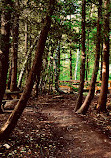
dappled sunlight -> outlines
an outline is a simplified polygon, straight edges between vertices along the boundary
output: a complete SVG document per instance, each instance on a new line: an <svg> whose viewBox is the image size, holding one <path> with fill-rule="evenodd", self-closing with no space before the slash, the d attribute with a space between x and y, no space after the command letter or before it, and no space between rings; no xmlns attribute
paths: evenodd
<svg viewBox="0 0 111 158"><path fill-rule="evenodd" d="M85 152L84 151L85 155L89 156L87 157L92 156L96 155L96 156L101 153L102 153L103 150L99 148L98 150L98 148L96 149L94 151L94 149L87 152Z"/></svg>
<svg viewBox="0 0 111 158"><path fill-rule="evenodd" d="M66 127L74 124L73 119L73 118L68 111L69 110L66 110L62 111L51 108L49 110L48 108L44 110L43 109L42 113L46 114L48 117L53 119L56 124L57 122L58 126L62 127Z"/></svg>
<svg viewBox="0 0 111 158"><path fill-rule="evenodd" d="M102 73L106 73L106 62L103 62L103 64Z"/></svg>
<svg viewBox="0 0 111 158"><path fill-rule="evenodd" d="M111 156L111 152L107 152L104 154L104 158L110 158Z"/></svg>

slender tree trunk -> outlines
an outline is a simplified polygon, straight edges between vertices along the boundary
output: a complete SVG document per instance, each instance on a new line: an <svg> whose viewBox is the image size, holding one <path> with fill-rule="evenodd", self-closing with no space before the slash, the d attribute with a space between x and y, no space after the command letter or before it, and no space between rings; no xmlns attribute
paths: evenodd
<svg viewBox="0 0 111 158"><path fill-rule="evenodd" d="M10 91L16 91L17 89L17 60L18 56L17 58L18 50L18 43L19 29L19 15L18 10L17 10L19 5L19 1L17 0L18 1L14 3L16 7L16 9L13 15L13 19L12 34L13 39L12 46L12 51L13 49L12 58L12 71L11 78Z"/></svg>
<svg viewBox="0 0 111 158"><path fill-rule="evenodd" d="M72 57L71 44L71 40L70 42L70 78L72 81ZM71 29L71 19L72 21L71 17L71 13L70 16L70 31Z"/></svg>
<svg viewBox="0 0 111 158"><path fill-rule="evenodd" d="M86 62L86 82L88 79L88 66L89 68L88 61L88 55L87 53Z"/></svg>
<svg viewBox="0 0 111 158"><path fill-rule="evenodd" d="M99 111L106 111L107 94L108 92L108 86L109 70L109 16L110 12L109 8L110 4L110 0L106 0L105 3L105 8L104 23L104 37L103 41L104 39L103 44L103 60L102 75L102 82L100 94L98 102L97 109Z"/></svg>
<svg viewBox="0 0 111 158"><path fill-rule="evenodd" d="M35 59L34 59L32 68L29 74L29 76L26 83L26 86L22 95L20 99L12 113L9 117L5 124L2 127L0 131L0 139L4 139L9 136L9 135L15 127L17 123L17 122L21 115L23 111L26 106L26 104L30 96L33 86L34 82L36 78L36 74L38 76L40 76L40 72L42 63L42 58L44 50L45 44L47 37L51 24L51 18L54 8L55 0L50 0L49 4L49 12L47 16L46 17L44 26L42 30L41 31L37 45L37 49L35 55Z"/></svg>
<svg viewBox="0 0 111 158"><path fill-rule="evenodd" d="M51 41L51 60L50 58L51 71L50 75L51 77L51 93L53 90L53 74L54 76L53 71L53 59L54 49Z"/></svg>
<svg viewBox="0 0 111 158"><path fill-rule="evenodd" d="M36 38L33 45L32 45L27 53L27 55L23 64L23 66L20 72L18 83L17 87L20 88L21 86L23 76L26 69L26 67L27 63L32 51L33 51L34 48L38 40L38 37L36 37Z"/></svg>
<svg viewBox="0 0 111 158"><path fill-rule="evenodd" d="M71 47L70 50L70 78L72 81L72 56Z"/></svg>
<svg viewBox="0 0 111 158"><path fill-rule="evenodd" d="M58 45L56 50L55 57L55 88L58 92L59 87L58 82L59 78L59 74L60 70L59 72L60 68L60 64L59 66L60 62L60 49Z"/></svg>
<svg viewBox="0 0 111 158"><path fill-rule="evenodd" d="M27 56L28 48L28 25L27 20L26 18L25 25L25 53Z"/></svg>
<svg viewBox="0 0 111 158"><path fill-rule="evenodd" d="M80 49L77 49L77 56L75 69L75 80L77 80L77 74L79 61L80 55Z"/></svg>
<svg viewBox="0 0 111 158"><path fill-rule="evenodd" d="M28 71L28 75L31 69L31 66L32 54L30 54L28 61L28 67L27 65ZM29 47L31 47L32 41L31 34L32 28L30 23L29 32L30 30L30 35L29 40L30 38L29 43Z"/></svg>
<svg viewBox="0 0 111 158"><path fill-rule="evenodd" d="M89 68L89 29L88 31L88 35L87 39L88 37L87 42L87 51L86 64L86 82L88 80Z"/></svg>
<svg viewBox="0 0 111 158"><path fill-rule="evenodd" d="M91 81L89 92L84 102L80 108L81 109L78 109L77 113L87 114L86 113L92 100L94 96L95 89L95 85L97 77L97 75L99 67L100 50L101 32L101 25L102 13L101 8L102 10L102 0L99 0L98 16L97 27L97 37L96 52L95 59L94 68Z"/></svg>
<svg viewBox="0 0 111 158"><path fill-rule="evenodd" d="M49 71L48 75L49 81L48 86L49 84L48 88L50 88L48 90L50 94L51 92L51 76L52 78L51 74L52 76L51 65L51 59L52 61L51 56L51 52L49 52L49 65L48 63L49 67L49 69L48 67ZM51 47L51 40L49 40L49 47Z"/></svg>
<svg viewBox="0 0 111 158"><path fill-rule="evenodd" d="M26 18L25 25L25 53L27 57L28 49L28 18ZM26 79L28 76L28 62L27 60L26 69ZM30 56L28 59L29 61Z"/></svg>
<svg viewBox="0 0 111 158"><path fill-rule="evenodd" d="M101 47L100 58L101 56L100 69L100 79L102 82L102 69L103 57L103 53L102 55L103 49L103 37L100 38L102 38Z"/></svg>
<svg viewBox="0 0 111 158"><path fill-rule="evenodd" d="M76 112L80 107L82 103L83 95L84 82L85 74L85 56L86 58L85 49L85 8L86 0L82 0L82 42L81 40L82 44L82 55L81 60L80 75L80 81L79 92L78 96L79 94L77 101L75 109Z"/></svg>
<svg viewBox="0 0 111 158"><path fill-rule="evenodd" d="M11 80L12 70L12 63L11 61L10 65L8 78L7 84L7 88L10 89Z"/></svg>
<svg viewBox="0 0 111 158"><path fill-rule="evenodd" d="M35 76L37 77L36 81L36 85L35 90L36 90L35 95L36 98L38 98L39 89L40 77L39 75L39 77Z"/></svg>
<svg viewBox="0 0 111 158"><path fill-rule="evenodd" d="M1 105L3 97L5 92L6 86L6 82L8 69L9 53L10 44L9 44L10 28L11 11L12 5L11 1L4 0L2 3L3 3L2 9L1 20L1 37L0 41L1 39L0 44L1 42L0 47L0 105ZM1 106L0 108L0 114L2 111Z"/></svg>
<svg viewBox="0 0 111 158"><path fill-rule="evenodd" d="M66 93L62 91L59 87L58 83L60 72L60 42L59 40L57 51L56 49L55 63L55 88L57 92L61 94L65 94Z"/></svg>
<svg viewBox="0 0 111 158"><path fill-rule="evenodd" d="M42 89L43 91L41 92L45 93L46 91L47 84L48 80L48 51L49 53L48 49L47 52L44 57L44 60L42 70Z"/></svg>

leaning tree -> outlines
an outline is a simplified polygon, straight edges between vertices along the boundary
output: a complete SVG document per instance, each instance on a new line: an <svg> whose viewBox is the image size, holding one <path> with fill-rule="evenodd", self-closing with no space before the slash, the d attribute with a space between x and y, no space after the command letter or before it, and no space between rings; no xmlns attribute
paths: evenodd
<svg viewBox="0 0 111 158"><path fill-rule="evenodd" d="M48 6L49 4L48 12L46 17L44 21L44 25L42 29L39 37L35 54L35 58L33 62L33 65L30 71L26 84L26 86L22 95L19 101L15 107L15 108L4 125L1 127L0 132L0 139L4 139L9 136L12 131L15 127L17 123L17 122L26 106L28 100L30 96L34 83L34 82L36 78L36 74L38 78L40 75L41 68L42 62L42 58L46 41L47 37L51 24L51 17L53 13L55 4L55 0L50 0Z"/></svg>

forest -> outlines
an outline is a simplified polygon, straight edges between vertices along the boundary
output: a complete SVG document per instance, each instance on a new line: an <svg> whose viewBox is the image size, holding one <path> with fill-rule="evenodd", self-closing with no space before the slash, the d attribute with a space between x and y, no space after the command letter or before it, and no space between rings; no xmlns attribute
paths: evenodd
<svg viewBox="0 0 111 158"><path fill-rule="evenodd" d="M0 157L22 157L55 158L96 158L111 158L111 70L111 62L110 51L111 41L110 43L111 35L110 29L111 23L111 19L110 15L111 11L111 7L110 0L0 0Z"/></svg>

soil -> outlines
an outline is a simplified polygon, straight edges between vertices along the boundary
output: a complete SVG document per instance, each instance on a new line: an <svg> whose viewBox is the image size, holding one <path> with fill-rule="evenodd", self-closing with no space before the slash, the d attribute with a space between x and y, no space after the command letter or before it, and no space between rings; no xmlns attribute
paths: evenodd
<svg viewBox="0 0 111 158"><path fill-rule="evenodd" d="M9 139L4 141L0 142L0 158L4 157L13 158L72 158L111 158L111 116L106 114L100 113L102 114L97 114L95 107L97 103L97 95L93 100L89 109L87 115L79 115L74 113L74 108L76 103L77 97L77 93L72 95L64 95L60 96L52 95L43 95L36 98L30 98L27 104L27 106L18 122L18 123L12 134L10 135ZM5 113L0 115L0 120L1 126L5 122L9 115L9 113ZM109 99L110 102L110 96Z"/></svg>

